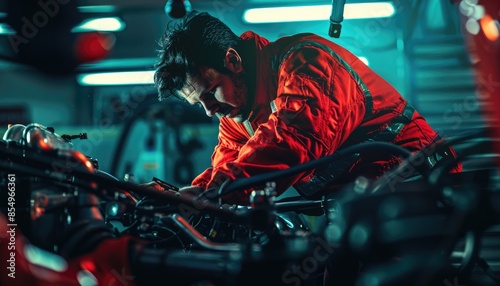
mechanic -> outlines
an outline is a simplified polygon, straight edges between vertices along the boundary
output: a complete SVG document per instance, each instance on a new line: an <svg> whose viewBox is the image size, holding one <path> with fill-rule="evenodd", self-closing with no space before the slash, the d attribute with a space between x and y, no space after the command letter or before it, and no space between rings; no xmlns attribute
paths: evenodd
<svg viewBox="0 0 500 286"><path fill-rule="evenodd" d="M207 13L192 11L179 22L167 29L161 40L160 58L155 75L155 82L162 100L174 95L193 105L199 105L205 109L207 116L219 116L219 141L212 155L212 166L196 177L190 186L181 188L181 193L194 193L219 186L226 181L288 168L332 154L341 148L368 141L383 141L393 143L415 153L440 138L418 112L386 81L345 48L315 34L307 33L283 37L273 43L249 30L238 37L227 25ZM299 189L310 181L319 170L314 170L275 182L278 196L292 185ZM401 160L394 156L370 165L369 176L378 177ZM224 201L239 204L248 204L249 189L224 196ZM433 153L428 163L457 156L451 148L437 155ZM453 171L462 171L459 163Z"/></svg>

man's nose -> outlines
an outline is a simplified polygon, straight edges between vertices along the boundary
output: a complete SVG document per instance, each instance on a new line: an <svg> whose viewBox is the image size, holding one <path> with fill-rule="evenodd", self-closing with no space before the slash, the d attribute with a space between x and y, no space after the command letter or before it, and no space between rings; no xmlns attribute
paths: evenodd
<svg viewBox="0 0 500 286"><path fill-rule="evenodd" d="M212 117L215 115L219 108L219 105L215 102L211 101L207 101L209 102L203 100L201 103L206 112L207 116Z"/></svg>

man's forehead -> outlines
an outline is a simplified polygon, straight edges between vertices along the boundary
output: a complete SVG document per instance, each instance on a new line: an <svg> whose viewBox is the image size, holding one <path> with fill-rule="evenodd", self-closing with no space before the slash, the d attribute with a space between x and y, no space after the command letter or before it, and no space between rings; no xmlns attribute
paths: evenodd
<svg viewBox="0 0 500 286"><path fill-rule="evenodd" d="M214 69L204 67L200 69L200 76L193 76L188 74L186 77L186 82L182 88L178 91L179 95L185 98L189 98L196 94L197 91L200 92L209 87L216 78L216 73Z"/></svg>
<svg viewBox="0 0 500 286"><path fill-rule="evenodd" d="M197 89L200 89L200 85L198 79L194 77L187 75L185 84L184 85L181 89L177 91L180 96L186 99L193 96L196 93Z"/></svg>

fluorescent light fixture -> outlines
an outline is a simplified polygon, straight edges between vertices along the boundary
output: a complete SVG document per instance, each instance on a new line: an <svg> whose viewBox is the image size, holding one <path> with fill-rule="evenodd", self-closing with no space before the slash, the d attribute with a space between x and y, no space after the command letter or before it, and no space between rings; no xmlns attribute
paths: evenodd
<svg viewBox="0 0 500 286"><path fill-rule="evenodd" d="M15 31L6 23L0 23L0 35L14 35L15 33ZM0 12L0 18L5 18L7 17L7 13L3 12Z"/></svg>
<svg viewBox="0 0 500 286"><path fill-rule="evenodd" d="M364 63L365 65L369 66L369 62L367 58L366 57L358 56L358 59Z"/></svg>
<svg viewBox="0 0 500 286"><path fill-rule="evenodd" d="M243 20L248 23L271 23L286 22L307 21L328 20L330 17L332 6L330 5L316 5L312 6L298 6L248 9L243 13ZM344 19L382 18L387 17L391 17L396 12L392 2L374 2L372 3L359 3L345 4L344 9Z"/></svg>
<svg viewBox="0 0 500 286"><path fill-rule="evenodd" d="M72 29L72 32L89 32L94 31L113 32L120 31L125 28L125 24L120 18L116 17L104 17L106 18L101 18L89 19L85 20L76 27Z"/></svg>
<svg viewBox="0 0 500 286"><path fill-rule="evenodd" d="M80 12L85 13L112 13L116 12L117 8L113 5L92 5L90 6L79 6L78 9Z"/></svg>
<svg viewBox="0 0 500 286"><path fill-rule="evenodd" d="M154 71L131 71L127 72L114 72L100 73L82 74L77 76L77 80L80 85L88 86L105 85L145 85L154 83Z"/></svg>
<svg viewBox="0 0 500 286"><path fill-rule="evenodd" d="M0 35L12 35L16 34L15 32L8 24L4 23L0 23Z"/></svg>

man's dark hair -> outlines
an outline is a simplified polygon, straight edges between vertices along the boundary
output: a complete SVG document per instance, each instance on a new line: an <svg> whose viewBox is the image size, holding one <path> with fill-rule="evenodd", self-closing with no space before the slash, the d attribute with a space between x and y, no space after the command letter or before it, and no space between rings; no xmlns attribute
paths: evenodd
<svg viewBox="0 0 500 286"><path fill-rule="evenodd" d="M223 60L227 49L238 45L241 40L229 27L216 18L205 12L192 11L179 22L172 25L169 24L159 43L161 48L159 52L160 61L156 65L156 71L154 76L155 84L158 89L160 100L167 98L183 87L186 81L186 75L193 76L199 76L199 67L209 67L221 72L226 73Z"/></svg>

